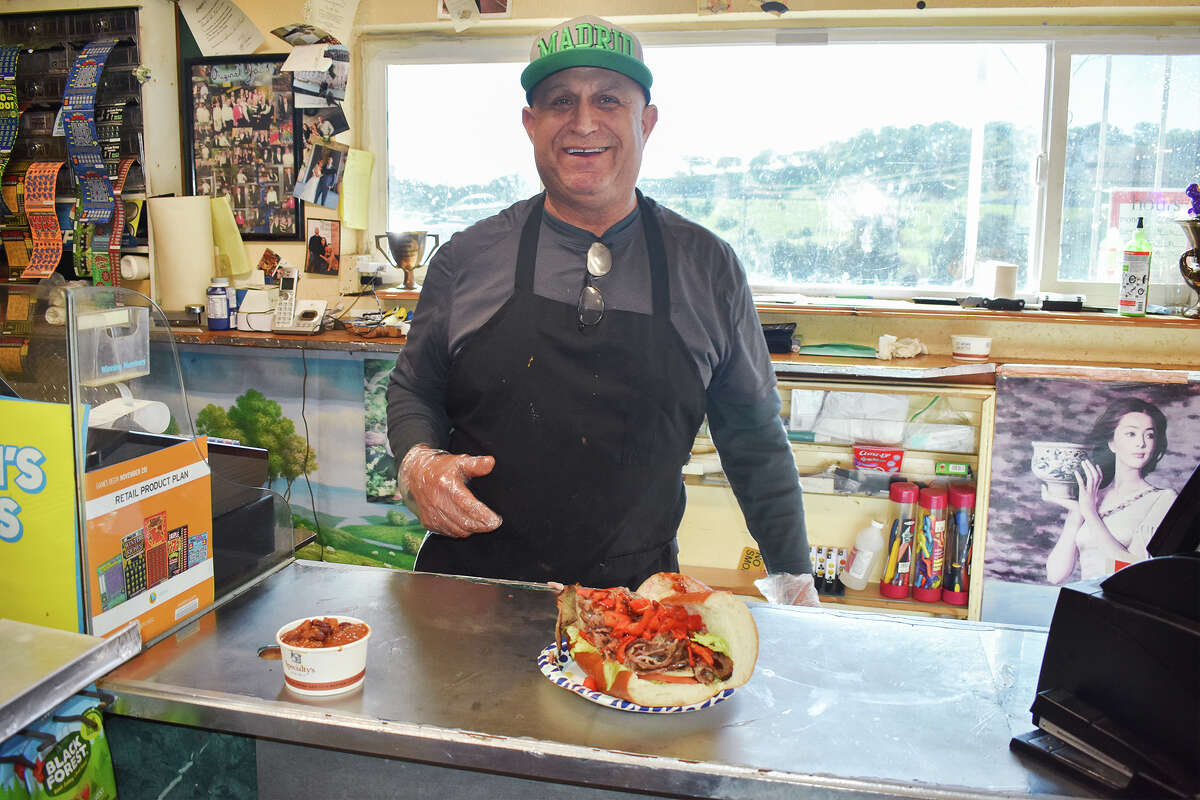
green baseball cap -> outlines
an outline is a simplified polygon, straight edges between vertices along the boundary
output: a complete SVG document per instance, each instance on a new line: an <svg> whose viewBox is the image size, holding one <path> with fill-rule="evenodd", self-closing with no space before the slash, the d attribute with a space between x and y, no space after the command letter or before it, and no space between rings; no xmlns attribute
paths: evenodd
<svg viewBox="0 0 1200 800"><path fill-rule="evenodd" d="M580 16L562 23L538 35L530 50L530 62L521 75L521 84L529 101L534 87L551 74L572 67L591 66L613 70L630 78L641 86L649 103L652 75L643 61L642 47L636 36L626 29L594 16Z"/></svg>

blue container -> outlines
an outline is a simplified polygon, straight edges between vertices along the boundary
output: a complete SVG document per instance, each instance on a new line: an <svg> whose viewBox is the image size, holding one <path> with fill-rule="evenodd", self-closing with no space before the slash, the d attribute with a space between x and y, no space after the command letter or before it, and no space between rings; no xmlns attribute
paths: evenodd
<svg viewBox="0 0 1200 800"><path fill-rule="evenodd" d="M230 330L236 304L234 289L230 287L228 278L213 278L206 291L207 307L207 320L209 330Z"/></svg>

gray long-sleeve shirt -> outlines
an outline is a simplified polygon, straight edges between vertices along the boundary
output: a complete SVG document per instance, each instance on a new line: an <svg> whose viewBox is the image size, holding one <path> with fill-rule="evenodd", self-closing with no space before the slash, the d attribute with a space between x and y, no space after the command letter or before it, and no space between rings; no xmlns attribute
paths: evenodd
<svg viewBox="0 0 1200 800"><path fill-rule="evenodd" d="M763 335L743 268L729 245L704 228L660 206L656 209L664 237L670 277L671 321L694 360L705 388L709 427L724 470L770 572L810 573L811 569L801 491L787 438L779 415L781 406ZM446 447L450 426L444 404L451 359L465 343L512 295L519 236L533 204L528 199L453 236L432 258L406 345L399 356L388 387L388 436L397 464L415 443ZM593 280L603 293L607 308L651 314L650 271L640 211L636 210L599 237L613 254L610 274ZM546 298L574 305L581 287L586 250L598 238L553 217L547 210L542 221L533 292Z"/></svg>

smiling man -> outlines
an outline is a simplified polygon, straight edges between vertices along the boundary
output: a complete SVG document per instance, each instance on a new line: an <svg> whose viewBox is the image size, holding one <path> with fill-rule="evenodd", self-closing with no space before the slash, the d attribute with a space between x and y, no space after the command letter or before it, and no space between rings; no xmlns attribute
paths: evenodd
<svg viewBox="0 0 1200 800"><path fill-rule="evenodd" d="M650 101L652 77L636 35L603 19L582 16L537 36L521 80L528 105L521 113L545 191L455 235L432 259L409 336L392 375L388 393L389 434L403 500L429 530L416 561L418 570L532 581L635 586L652 573L678 570L676 534L686 503L681 471L706 416L724 468L770 572L799 575L794 602L815 604L800 487L781 419L779 394L745 274L730 246L710 232L646 198L636 187L644 149L659 118Z"/></svg>

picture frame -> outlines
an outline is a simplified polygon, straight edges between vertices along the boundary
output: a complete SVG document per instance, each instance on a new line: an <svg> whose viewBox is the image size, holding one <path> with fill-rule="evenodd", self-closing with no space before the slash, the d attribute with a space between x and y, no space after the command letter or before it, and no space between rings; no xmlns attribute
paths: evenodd
<svg viewBox="0 0 1200 800"><path fill-rule="evenodd" d="M306 251L304 269L306 273L325 275L337 275L339 270L341 222L337 220L308 217L305 226Z"/></svg>
<svg viewBox="0 0 1200 800"><path fill-rule="evenodd" d="M302 203L292 195L300 164L301 143L297 139L301 116L295 104L291 73L280 71L287 54L265 54L194 58L185 60L180 84L185 120L185 190L192 195L230 198L238 228L245 240L303 240Z"/></svg>

